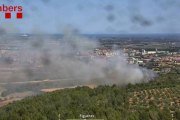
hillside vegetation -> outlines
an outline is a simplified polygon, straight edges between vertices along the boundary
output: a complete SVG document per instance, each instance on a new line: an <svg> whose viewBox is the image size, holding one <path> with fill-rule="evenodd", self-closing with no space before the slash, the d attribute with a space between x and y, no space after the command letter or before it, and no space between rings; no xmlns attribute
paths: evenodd
<svg viewBox="0 0 180 120"><path fill-rule="evenodd" d="M47 93L33 97L26 98L20 101L17 101L0 108L0 120L57 120L60 113L61 117L61 120L70 119L78 119L80 114L87 115L92 115L96 116L93 119L97 118L107 120L168 120L172 119L172 113L174 120L180 120L180 103L179 105L180 97L180 81L176 80L165 80L161 81L162 77L158 81L133 85L131 84L125 87L118 87L117 85L109 86L99 86L94 89L87 87L79 87L71 89L65 89Z"/></svg>

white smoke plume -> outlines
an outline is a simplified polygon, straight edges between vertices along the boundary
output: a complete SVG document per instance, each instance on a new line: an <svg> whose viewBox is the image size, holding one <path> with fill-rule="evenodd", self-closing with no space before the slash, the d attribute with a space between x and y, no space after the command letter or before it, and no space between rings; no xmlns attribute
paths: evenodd
<svg viewBox="0 0 180 120"><path fill-rule="evenodd" d="M148 82L153 79L157 75L151 71L145 68L141 68L137 65L131 65L127 63L126 59L123 55L123 53L122 52L120 56L111 58L109 59L105 59L101 57L94 56L93 53L95 49L99 47L99 43L95 40L88 38L80 36L73 35L68 33L65 33L63 38L60 39L59 42L55 43L53 41L45 40L40 40L38 39L33 41L33 44L31 40L27 45L31 45L35 52L38 52L41 59L44 66L45 71L46 71L44 75L46 79L60 78L65 79L74 79L73 81L74 85L76 83L76 79L81 80L77 82L82 84L85 84L92 83L97 84L110 85L115 84L122 85L126 85L129 83L135 84L136 83ZM34 43L38 45L41 45L39 46L34 45ZM82 59L82 56L86 56L84 57Z"/></svg>
<svg viewBox="0 0 180 120"><path fill-rule="evenodd" d="M115 84L122 85L126 85L129 83L135 84L137 83L148 82L156 77L155 73L145 68L141 68L137 65L132 65L128 64L126 59L123 55L123 53L120 49L121 53L120 56L118 56L106 59L103 57L99 57L94 55L94 50L100 47L98 41L93 38L84 37L84 36L73 35L71 30L66 30L63 37L54 40L50 37L45 37L42 35L24 38L19 41L18 46L26 48L26 50L21 50L19 51L24 52L20 57L21 60L27 60L27 58L37 60L41 60L42 66L44 66L40 69L36 70L35 71L32 64L26 65L22 65L12 61L10 57L8 57L5 59L3 64L7 64L11 68L19 66L23 68L21 72L16 72L12 74L12 77L5 81L5 79L0 81L7 82L12 82L40 80L49 79L47 80L62 79L67 82L65 87L72 85L86 85L90 84L101 85L110 85ZM112 49L116 48L114 45Z"/></svg>

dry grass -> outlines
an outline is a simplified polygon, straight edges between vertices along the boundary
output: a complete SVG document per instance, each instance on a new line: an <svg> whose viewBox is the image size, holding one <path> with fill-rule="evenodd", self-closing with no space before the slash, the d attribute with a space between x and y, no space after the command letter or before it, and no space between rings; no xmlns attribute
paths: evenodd
<svg viewBox="0 0 180 120"><path fill-rule="evenodd" d="M5 97L1 97L1 99L5 100L2 102L0 102L0 107L4 106L11 102L20 100L26 97L33 95L34 93L30 91L26 91L28 92L17 93L11 94Z"/></svg>

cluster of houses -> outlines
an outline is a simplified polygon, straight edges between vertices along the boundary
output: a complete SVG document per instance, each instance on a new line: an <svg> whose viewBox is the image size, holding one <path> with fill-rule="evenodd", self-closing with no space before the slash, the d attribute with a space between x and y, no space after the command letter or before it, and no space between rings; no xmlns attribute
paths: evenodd
<svg viewBox="0 0 180 120"><path fill-rule="evenodd" d="M178 52L161 51L158 51L157 49L154 51L147 51L143 49L142 50L142 51L130 49L117 50L103 49L95 49L94 51L94 55L96 56L108 58L111 57L123 56L128 60L126 61L130 64L139 64L151 62L169 62L180 63L180 54L178 54Z"/></svg>

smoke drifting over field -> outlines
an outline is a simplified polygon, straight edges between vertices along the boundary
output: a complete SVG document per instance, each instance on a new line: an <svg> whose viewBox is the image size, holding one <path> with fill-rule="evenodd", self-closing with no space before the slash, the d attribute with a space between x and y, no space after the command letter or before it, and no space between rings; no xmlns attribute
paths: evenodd
<svg viewBox="0 0 180 120"><path fill-rule="evenodd" d="M24 51L30 58L34 58L42 61L43 68L35 71L30 65L20 66L23 67L22 73L26 74L17 73L13 74L12 78L8 79L8 82L13 82L39 80L47 79L49 80L58 79L62 79L67 80L67 84L61 86L65 87L73 85L86 85L90 84L101 85L110 85L115 84L122 85L126 85L129 83L135 84L136 83L148 82L156 77L155 73L145 68L141 68L137 65L131 65L127 63L122 51L120 56L107 59L100 57L94 56L93 53L95 49L99 48L99 42L93 38L90 38L82 36L78 36L73 34L72 30L64 30L64 36L55 41L48 37L44 37L43 35L39 35L29 39L29 37L21 37L22 42L17 45L27 47L27 53ZM12 61L10 57L8 57L4 60L4 64L9 65L10 68L17 63ZM22 59L26 58L22 55L20 55ZM111 49L117 49L115 46ZM54 87L53 83L50 87ZM37 54L34 56L33 54Z"/></svg>
<svg viewBox="0 0 180 120"><path fill-rule="evenodd" d="M133 84L137 83L148 82L151 80L153 80L156 75L152 71L145 68L141 68L137 65L130 65L126 62L126 58L123 55L123 51L120 56L107 59L109 60L99 57L90 56L87 60L85 59L80 59L82 54L85 55L89 53L93 53L95 49L99 47L99 43L95 40L88 38L80 36L75 36L66 32L63 38L55 46L51 45L52 41L47 40L43 39L43 40L39 38L34 40L29 41L26 45L33 49L32 50L39 54L38 58L41 58L45 70L45 74L42 74L44 78L49 79L57 78L66 79L74 79L73 84L76 85L76 79L80 79L77 84L86 84L91 83L99 85L99 84L106 85L118 84L119 85L125 85L129 83L133 83ZM31 70L26 70L27 74L27 77L31 77L33 75ZM69 84L72 84L71 80Z"/></svg>

